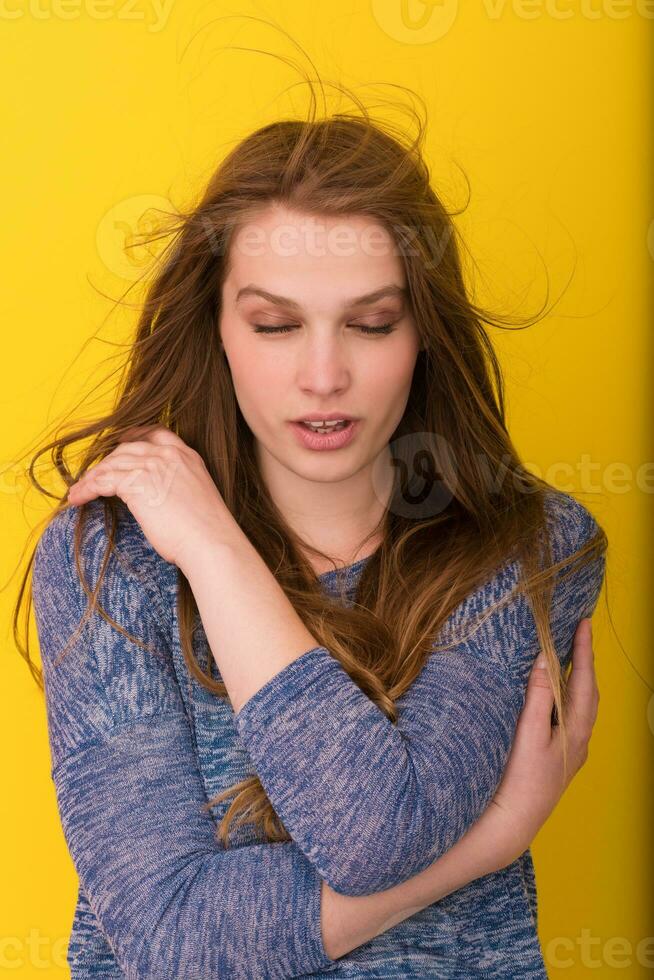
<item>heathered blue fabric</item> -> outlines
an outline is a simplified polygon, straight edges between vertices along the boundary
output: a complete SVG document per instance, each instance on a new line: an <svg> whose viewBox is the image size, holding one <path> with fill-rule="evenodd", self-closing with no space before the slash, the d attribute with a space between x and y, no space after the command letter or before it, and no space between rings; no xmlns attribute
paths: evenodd
<svg viewBox="0 0 654 980"><path fill-rule="evenodd" d="M56 517L38 540L33 579L35 613L44 672L51 769L63 831L80 883L68 949L71 977L140 978L199 980L204 978L367 977L428 977L437 980L547 978L538 938L536 882L529 849L507 868L477 879L334 961L325 954L320 927L320 879L340 892L357 896L392 887L428 866L464 833L486 807L501 777L523 703L528 674L539 647L529 602L522 595L488 616L473 635L446 653L433 652L412 687L398 700L399 720L395 726L368 700L324 646L310 649L261 687L235 715L229 703L205 690L188 672L179 645L176 608L177 568L159 556L125 508L99 598L105 610L127 630L155 649L145 652L96 613L58 665L54 661L80 620L87 601L74 567L73 534L78 511L74 507ZM248 825L238 830L225 850L213 833L230 800L206 812L200 808L210 797L256 772L293 841L268 844ZM557 583L550 620L560 662L567 666L578 621L594 611L605 571L602 557ZM598 527L588 510L569 495L553 491L547 497L548 531L555 561L577 549ZM515 585L519 568L509 561L453 611L438 639L446 639ZM94 500L83 544L84 575L95 585L107 540L100 500ZM341 571L322 574L323 589L337 601L351 601L365 558ZM197 659L206 666L211 655L199 616L193 642Z"/></svg>

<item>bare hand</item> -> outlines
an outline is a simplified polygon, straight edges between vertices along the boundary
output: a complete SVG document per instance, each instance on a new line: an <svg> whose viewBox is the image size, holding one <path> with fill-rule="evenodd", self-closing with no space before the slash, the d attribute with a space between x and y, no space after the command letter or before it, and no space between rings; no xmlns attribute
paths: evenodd
<svg viewBox="0 0 654 980"><path fill-rule="evenodd" d="M69 488L68 500L73 505L80 505L98 496L118 496L127 506L138 522L149 542L165 560L183 567L197 542L206 542L208 535L220 536L237 526L209 473L201 456L164 425L138 426L128 432L117 447Z"/></svg>
<svg viewBox="0 0 654 980"><path fill-rule="evenodd" d="M569 699L564 706L564 718L567 727L568 769L565 778L563 771L563 737L559 726L550 724L554 701L553 690L547 669L532 667L527 689L525 703L519 719L510 755L501 781L488 809L495 808L495 820L499 819L508 834L508 864L526 850L540 828L552 812L566 788L587 759L589 742L598 711L599 695L595 672L590 619L583 619L575 632L571 672L566 683Z"/></svg>

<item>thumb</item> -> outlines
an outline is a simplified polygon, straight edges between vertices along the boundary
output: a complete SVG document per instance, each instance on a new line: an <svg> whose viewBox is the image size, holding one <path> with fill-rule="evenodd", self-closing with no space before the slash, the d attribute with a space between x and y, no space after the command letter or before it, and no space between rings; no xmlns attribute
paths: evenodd
<svg viewBox="0 0 654 980"><path fill-rule="evenodd" d="M532 667L528 681L523 714L531 735L535 742L544 745L549 744L552 736L552 712L554 704L554 697L553 690L547 667L546 655L541 652Z"/></svg>

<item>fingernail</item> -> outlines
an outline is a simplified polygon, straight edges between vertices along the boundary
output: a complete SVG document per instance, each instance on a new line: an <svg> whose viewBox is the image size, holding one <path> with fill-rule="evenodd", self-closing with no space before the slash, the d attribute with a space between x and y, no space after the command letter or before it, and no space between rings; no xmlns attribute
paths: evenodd
<svg viewBox="0 0 654 980"><path fill-rule="evenodd" d="M535 662L535 667L542 669L546 668L547 662L547 658L542 652L538 657Z"/></svg>

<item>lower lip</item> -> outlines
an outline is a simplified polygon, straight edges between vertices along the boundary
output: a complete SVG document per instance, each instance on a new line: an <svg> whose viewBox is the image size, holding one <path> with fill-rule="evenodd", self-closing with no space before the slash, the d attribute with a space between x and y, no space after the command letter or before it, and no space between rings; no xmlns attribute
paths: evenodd
<svg viewBox="0 0 654 980"><path fill-rule="evenodd" d="M359 420L352 421L344 428L328 435L323 435L313 432L300 422L291 422L290 424L300 444L307 449L322 451L339 449L348 445L354 437Z"/></svg>

